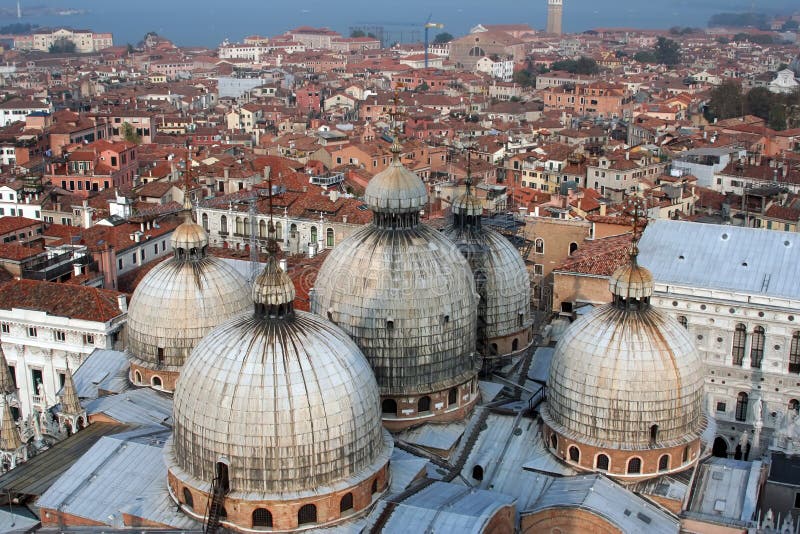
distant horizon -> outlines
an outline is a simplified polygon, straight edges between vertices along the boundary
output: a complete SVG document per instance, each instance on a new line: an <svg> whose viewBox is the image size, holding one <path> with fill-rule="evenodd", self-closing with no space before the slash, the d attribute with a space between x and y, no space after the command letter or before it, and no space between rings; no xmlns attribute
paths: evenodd
<svg viewBox="0 0 800 534"><path fill-rule="evenodd" d="M433 6L422 0L408 0L399 14L388 12L386 5L363 5L353 0L342 0L336 9L322 0L301 0L297 2L273 2L268 5L247 0L229 0L223 4L193 0L141 0L134 6L128 3L97 0L35 0L35 6L22 0L23 18L0 16L0 25L18 22L50 27L61 26L113 33L115 45L137 44L148 31L154 31L181 46L200 46L215 48L224 40L239 42L248 35L274 36L301 25L328 27L349 36L351 27L361 25L383 26L392 41L422 41L422 24L430 17L432 21L443 23L445 27L431 33L448 32L455 36L464 35L476 24L504 24L525 23L536 29L543 29L546 21L546 0L522 3L517 0L495 0L491 7L455 0L442 0ZM596 0L565 0L563 20L565 33L578 33L597 27L627 27L641 29L667 29L674 26L688 26L706 28L709 18L716 13L757 12L772 15L779 13L788 14L798 10L796 2L788 0L771 0L755 7L751 0L676 0L658 11L636 0L606 0L601 10ZM73 15L32 15L25 12L36 8L81 10L85 13ZM0 10L16 13L16 0L0 0Z"/></svg>

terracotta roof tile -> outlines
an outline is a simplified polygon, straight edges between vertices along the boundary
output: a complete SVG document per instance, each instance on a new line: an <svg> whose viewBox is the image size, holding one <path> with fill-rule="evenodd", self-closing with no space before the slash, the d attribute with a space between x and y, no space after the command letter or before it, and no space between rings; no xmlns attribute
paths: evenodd
<svg viewBox="0 0 800 534"><path fill-rule="evenodd" d="M50 315L91 321L106 322L122 314L118 306L117 296L121 294L115 291L100 289L94 287L28 280L12 280L0 286L0 307L10 310L16 308L42 311Z"/></svg>

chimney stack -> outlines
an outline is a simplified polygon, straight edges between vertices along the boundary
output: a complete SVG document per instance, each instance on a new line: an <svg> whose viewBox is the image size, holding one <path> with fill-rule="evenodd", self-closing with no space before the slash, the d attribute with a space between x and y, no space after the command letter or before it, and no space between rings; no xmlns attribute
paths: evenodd
<svg viewBox="0 0 800 534"><path fill-rule="evenodd" d="M122 294L121 294L117 296L118 306L120 310L124 313L127 313L128 309L127 299L126 295Z"/></svg>

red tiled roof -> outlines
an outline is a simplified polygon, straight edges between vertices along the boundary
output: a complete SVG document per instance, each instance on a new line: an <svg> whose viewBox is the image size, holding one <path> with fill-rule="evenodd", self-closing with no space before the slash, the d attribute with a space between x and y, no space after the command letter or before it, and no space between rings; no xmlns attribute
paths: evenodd
<svg viewBox="0 0 800 534"><path fill-rule="evenodd" d="M17 217L5 216L0 218L0 235L16 231L36 225L42 225L41 221L24 217Z"/></svg>
<svg viewBox="0 0 800 534"><path fill-rule="evenodd" d="M42 250L29 247L17 244L9 243L0 244L0 259L5 259L15 261L20 261L40 254Z"/></svg>
<svg viewBox="0 0 800 534"><path fill-rule="evenodd" d="M0 307L10 310L16 308L42 311L50 315L99 322L106 322L122 314L118 306L117 296L121 294L115 291L100 289L94 287L28 280L12 280L0 287Z"/></svg>
<svg viewBox="0 0 800 534"><path fill-rule="evenodd" d="M631 235L624 234L622 235L587 241L570 257L566 258L555 270L557 271L602 276L611 276L615 270L629 260L629 251L631 243Z"/></svg>

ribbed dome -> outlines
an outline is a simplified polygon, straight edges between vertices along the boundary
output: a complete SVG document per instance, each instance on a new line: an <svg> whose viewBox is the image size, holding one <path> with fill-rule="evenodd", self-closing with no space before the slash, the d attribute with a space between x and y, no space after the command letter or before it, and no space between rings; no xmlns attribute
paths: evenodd
<svg viewBox="0 0 800 534"><path fill-rule="evenodd" d="M187 220L177 227L173 232L171 239L171 243L173 250L183 249L188 252L194 249L202 249L208 246L208 236L204 228L190 219L192 218L187 218Z"/></svg>
<svg viewBox="0 0 800 534"><path fill-rule="evenodd" d="M331 320L347 332L363 350L373 368L383 395L392 395L431 392L463 383L475 375L474 349L477 299L469 266L455 246L439 232L424 225L392 230L369 225L354 233L332 250L319 272L312 296L312 311Z"/></svg>
<svg viewBox="0 0 800 534"><path fill-rule="evenodd" d="M573 323L563 334L552 359L548 383L548 406L545 420L554 430L571 439L605 448L630 449L653 449L652 428L656 424L658 447L678 445L696 439L703 429L702 400L705 373L702 362L686 329L674 319L649 305L649 297L652 292L652 277L646 269L636 266L634 257L632 265L619 269L612 277L611 285L616 301L596 309Z"/></svg>
<svg viewBox="0 0 800 534"><path fill-rule="evenodd" d="M483 212L483 205L480 199L471 194L467 193L459 196L455 199L452 205L451 210L454 215L469 216L480 216Z"/></svg>
<svg viewBox="0 0 800 534"><path fill-rule="evenodd" d="M365 193L364 200L373 212L394 214L418 212L423 209L428 200L428 193L424 183L417 175L403 166L396 154L388 168L374 176L368 184Z"/></svg>
<svg viewBox="0 0 800 534"><path fill-rule="evenodd" d="M232 267L220 259L213 257L201 257L197 259L180 259L176 256L157 265L139 283L132 297L128 312L127 326L128 352L133 363L152 369L156 368L171 371L179 371L185 360L195 346L211 329L252 308L249 288L245 279Z"/></svg>
<svg viewBox="0 0 800 534"><path fill-rule="evenodd" d="M530 324L530 304L531 294L529 274L519 252L507 238L488 228L472 229L450 225L444 231L445 235L452 240L467 259L478 283L478 290L484 300L479 307L479 314L485 309L486 337L492 338L510 335Z"/></svg>
<svg viewBox="0 0 800 534"><path fill-rule="evenodd" d="M378 388L369 365L354 342L336 326L311 314L291 311L280 318L261 313L256 305L256 312L233 320L215 329L198 344L184 367L174 395L174 434L166 453L168 467L175 476L195 487L214 479L216 462L223 460L229 463L230 498L249 501L278 500L324 493L369 477L388 462L391 452L391 440L381 427ZM269 278L280 283L280 276L273 271Z"/></svg>

